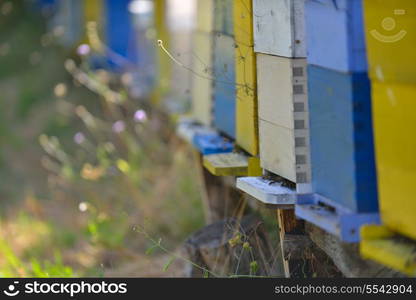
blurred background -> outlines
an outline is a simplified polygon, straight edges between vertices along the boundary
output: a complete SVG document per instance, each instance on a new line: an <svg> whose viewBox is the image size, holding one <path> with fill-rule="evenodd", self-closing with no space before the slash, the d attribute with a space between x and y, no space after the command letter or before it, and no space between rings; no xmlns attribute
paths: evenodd
<svg viewBox="0 0 416 300"><path fill-rule="evenodd" d="M170 60L169 56L158 51L157 40L162 39L166 43L164 30L170 29L170 51L185 64L191 59L189 33L193 26L195 6L193 0L169 0L164 3L169 6L168 25L162 30L152 23L160 12L154 6L154 1L100 0L73 0L69 1L39 0L0 0L0 241L0 276L12 277L29 276L42 277L65 276L182 276L182 263L172 259L172 255L190 233L203 226L204 222L197 167L193 152L173 135L173 118L159 111L156 104L164 92L164 98L175 99L166 104L173 114L186 110L189 105L190 72L177 64L167 64L170 69L154 70L154 60ZM155 84L173 87L168 91L151 89ZM159 243L169 251L164 251L154 245Z"/></svg>

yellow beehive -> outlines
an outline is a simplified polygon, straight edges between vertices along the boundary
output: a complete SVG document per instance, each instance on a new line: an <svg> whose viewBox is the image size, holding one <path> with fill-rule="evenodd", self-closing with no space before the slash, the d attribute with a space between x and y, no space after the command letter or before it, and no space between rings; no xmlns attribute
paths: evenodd
<svg viewBox="0 0 416 300"><path fill-rule="evenodd" d="M252 155L258 155L258 131L257 108L256 75L256 59L254 51L253 26L252 0L236 0L234 3L234 21L235 51L236 81L236 143Z"/></svg>
<svg viewBox="0 0 416 300"><path fill-rule="evenodd" d="M94 43L94 39L94 36L90 35L89 34L87 30L87 24L90 22L94 22L96 25L95 29L96 28L99 32L99 29L103 27L102 20L102 13L103 15L102 5L103 5L101 0L85 0L84 3L84 27L83 29L85 34L84 41L84 42L89 43ZM89 39L93 39L91 42Z"/></svg>
<svg viewBox="0 0 416 300"><path fill-rule="evenodd" d="M396 233L383 226L375 225L366 225L361 228L361 231L360 253L363 258L371 259L388 266L396 270L398 270L412 277L416 276L416 246L415 244L403 239L397 239Z"/></svg>
<svg viewBox="0 0 416 300"><path fill-rule="evenodd" d="M365 0L364 5L368 54L370 77L374 80L385 82L416 83L415 68L416 70L416 53L413 48L416 44L416 1L412 0L404 0L400 1L392 0Z"/></svg>
<svg viewBox="0 0 416 300"><path fill-rule="evenodd" d="M416 240L416 202L414 198L414 187L416 180L416 141L414 137L416 128L416 85L388 84L373 82L373 119L375 135L375 146L377 162L379 199L382 223L390 229Z"/></svg>
<svg viewBox="0 0 416 300"><path fill-rule="evenodd" d="M163 97L168 91L170 87L171 69L171 61L167 54L160 49L158 49L157 62L158 69L157 70L157 88L153 100L156 104L160 103ZM164 46L169 49L169 33L167 27L166 12L167 4L165 0L155 0L154 3L155 27L156 35L156 39L162 41Z"/></svg>
<svg viewBox="0 0 416 300"><path fill-rule="evenodd" d="M213 37L211 34L203 32L195 32L193 36L193 49L194 55L193 57L192 68L194 72L192 80L192 113L196 120L205 125L210 126L212 119L212 65Z"/></svg>
<svg viewBox="0 0 416 300"><path fill-rule="evenodd" d="M91 21L94 22L99 23L101 19L102 13L102 1L100 0L85 0L84 3L84 18L86 23Z"/></svg>
<svg viewBox="0 0 416 300"><path fill-rule="evenodd" d="M213 31L214 15L213 17L214 7L214 0L197 0L196 19L196 30L199 31L203 32L210 33Z"/></svg>
<svg viewBox="0 0 416 300"><path fill-rule="evenodd" d="M197 121L205 125L210 126L212 122L212 110L213 62L213 51L214 5L214 0L196 0L196 26L193 34L192 47L193 56L192 67L193 73L191 90L192 98L192 115Z"/></svg>

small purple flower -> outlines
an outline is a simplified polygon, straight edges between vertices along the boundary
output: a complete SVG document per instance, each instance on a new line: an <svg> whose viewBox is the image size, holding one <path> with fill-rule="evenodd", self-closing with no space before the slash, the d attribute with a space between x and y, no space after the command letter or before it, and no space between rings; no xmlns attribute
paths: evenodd
<svg viewBox="0 0 416 300"><path fill-rule="evenodd" d="M120 121L117 121L113 124L112 129L115 133L120 133L125 130L125 124L122 120L118 120Z"/></svg>
<svg viewBox="0 0 416 300"><path fill-rule="evenodd" d="M85 56L89 54L91 49L90 50L90 46L87 44L82 44L78 46L77 50L77 54L80 56Z"/></svg>
<svg viewBox="0 0 416 300"><path fill-rule="evenodd" d="M85 141L85 137L83 133L79 132L77 132L74 136L74 141L76 144L80 144L84 142Z"/></svg>
<svg viewBox="0 0 416 300"><path fill-rule="evenodd" d="M143 110L137 110L134 115L134 120L137 122L145 122L147 119L147 115L145 111Z"/></svg>

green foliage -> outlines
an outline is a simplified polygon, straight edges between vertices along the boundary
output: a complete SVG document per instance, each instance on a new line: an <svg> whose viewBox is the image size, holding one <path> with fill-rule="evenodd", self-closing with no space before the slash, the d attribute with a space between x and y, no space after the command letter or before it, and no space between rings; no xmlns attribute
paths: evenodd
<svg viewBox="0 0 416 300"><path fill-rule="evenodd" d="M54 252L54 260L45 260L41 262L35 257L31 258L29 263L22 260L16 255L7 243L2 239L0 239L0 254L7 262L0 270L0 277L19 277L23 276L28 277L41 277L45 278L54 277L76 277L71 267L64 265L60 253L57 251Z"/></svg>
<svg viewBox="0 0 416 300"><path fill-rule="evenodd" d="M124 241L128 228L127 223L125 218L121 217L113 217L95 216L89 219L87 226L87 234L92 243L101 245L102 246L110 248L118 248L123 246Z"/></svg>
<svg viewBox="0 0 416 300"><path fill-rule="evenodd" d="M46 261L42 264L37 260L34 257L31 262L32 272L31 276L40 278L63 277L76 277L71 267L67 266L63 264L61 256L59 252L55 252L54 258L54 262Z"/></svg>

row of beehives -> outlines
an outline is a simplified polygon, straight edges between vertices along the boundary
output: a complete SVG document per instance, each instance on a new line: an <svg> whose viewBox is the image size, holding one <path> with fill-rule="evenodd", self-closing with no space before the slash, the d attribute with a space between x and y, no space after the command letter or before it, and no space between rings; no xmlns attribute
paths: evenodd
<svg viewBox="0 0 416 300"><path fill-rule="evenodd" d="M151 47L144 48L142 44L148 44L149 42L140 31L144 30L153 25L153 10L145 7L143 8L139 20L131 0L73 0L69 1L61 0L37 0L37 5L48 19L48 29L57 37L57 41L63 46L70 49L74 49L83 43L89 44L97 52L94 57L89 60L93 67L106 68L116 71L126 71L141 67L140 62L151 61L152 52L154 52L156 47L150 48ZM146 57L146 60L138 60L141 56Z"/></svg>
<svg viewBox="0 0 416 300"><path fill-rule="evenodd" d="M363 255L410 274L416 270L414 241L416 237L416 203L411 197L411 181L416 175L416 160L412 157L416 144L411 137L415 115L411 96L416 94L416 80L412 50L415 43L416 4L411 0L237 0L197 0L197 24L193 34L192 93L192 118L179 124L179 132L204 155L204 164L213 174L238 176L237 187L257 198L278 208L295 207L297 216L315 224L349 242L360 241ZM57 24L66 24L69 29L63 37L69 47L83 39L78 22L93 21L102 24L108 56L114 58L108 67L133 61L145 72L143 83L161 90L165 89L170 66L168 56L161 51L153 57L154 44L148 42L149 27L156 26L158 39L163 39L168 46L169 34L163 24L164 0L154 0L155 8L147 10L144 0L133 31L128 0L60 0L41 0L50 3L58 3ZM395 238L402 236L409 240Z"/></svg>
<svg viewBox="0 0 416 300"><path fill-rule="evenodd" d="M280 207L295 206L296 216L322 228L348 242L361 242L361 254L412 275L416 272L415 246L416 232L416 202L412 197L412 179L416 179L415 141L411 137L416 119L413 100L416 96L416 82L415 59L412 49L416 44L416 3L411 0L396 1L366 0L235 0L198 1L193 50L192 118L184 121L179 125L179 132L190 141L204 155L204 164L213 174L238 176L237 187L264 202ZM398 243L398 235L410 239Z"/></svg>

